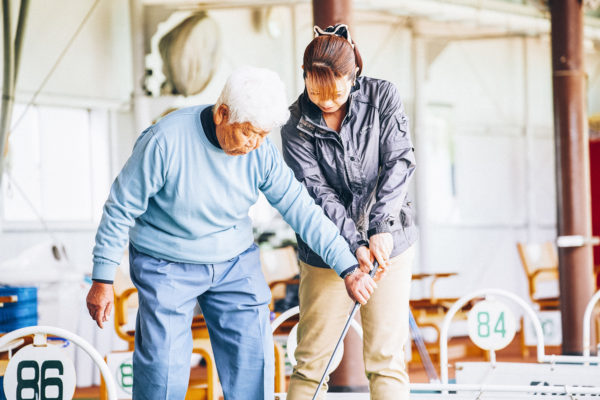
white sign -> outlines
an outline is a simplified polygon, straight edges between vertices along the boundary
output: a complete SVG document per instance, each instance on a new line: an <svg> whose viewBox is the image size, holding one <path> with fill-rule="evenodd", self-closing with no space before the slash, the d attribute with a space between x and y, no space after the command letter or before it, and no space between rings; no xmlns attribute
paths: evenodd
<svg viewBox="0 0 600 400"><path fill-rule="evenodd" d="M599 387L600 367L566 364L505 363L495 363L495 364L480 362L456 363L456 384L487 384L510 385L551 386L564 386Z"/></svg>
<svg viewBox="0 0 600 400"><path fill-rule="evenodd" d="M560 346L562 343L562 331L560 311L542 311L536 313L542 327L544 338L544 344L548 346ZM523 325L524 332L525 344L528 346L533 346L537 345L537 338L533 324L529 318L525 317L524 326Z"/></svg>
<svg viewBox="0 0 600 400"><path fill-rule="evenodd" d="M514 316L511 311L504 303L493 300L485 300L476 304L468 314L468 326L469 336L474 343L480 348L486 350L499 350L505 347L511 342L514 337L516 329L516 324Z"/></svg>
<svg viewBox="0 0 600 400"><path fill-rule="evenodd" d="M76 379L73 363L64 350L55 346L39 346L29 345L18 351L9 362L4 377L4 390L7 400L71 400L74 394Z"/></svg>
<svg viewBox="0 0 600 400"><path fill-rule="evenodd" d="M133 352L115 352L107 355L107 365L115 380L117 391L117 399L132 399L133 373L132 360Z"/></svg>

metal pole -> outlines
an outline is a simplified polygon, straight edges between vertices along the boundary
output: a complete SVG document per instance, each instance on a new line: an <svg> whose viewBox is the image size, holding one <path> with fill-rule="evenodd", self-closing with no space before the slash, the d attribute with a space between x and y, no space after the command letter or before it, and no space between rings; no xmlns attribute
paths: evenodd
<svg viewBox="0 0 600 400"><path fill-rule="evenodd" d="M26 27L27 19L27 13L28 15L30 0L21 0L21 2L15 36L14 53L14 72L13 77L14 87L16 87L19 70L24 33Z"/></svg>
<svg viewBox="0 0 600 400"><path fill-rule="evenodd" d="M556 166L558 236L580 235L586 238L591 238L591 207L588 136L586 115L584 55L583 50L583 13L581 0L554 0L550 2L551 18L552 56L554 103L554 119ZM563 354L582 354L583 349L581 324L586 306L594 290L592 248L590 244L577 247L559 247L560 304L562 319L563 343L562 348Z"/></svg>
<svg viewBox="0 0 600 400"><path fill-rule="evenodd" d="M0 183L2 182L5 148L10 122L12 111L12 106L14 91L14 66L13 59L14 51L12 37L11 11L10 0L2 0L3 22L3 75L2 98L0 112Z"/></svg>
<svg viewBox="0 0 600 400"><path fill-rule="evenodd" d="M351 0L312 0L313 8L313 15L314 25L317 25L322 28L339 23L351 25L352 4Z"/></svg>
<svg viewBox="0 0 600 400"><path fill-rule="evenodd" d="M14 42L12 40L12 28L11 19L10 0L3 0L3 38L4 54L3 59L4 63L3 84L0 126L0 184L2 181L4 159L8 138L10 131L14 101L14 95L19 68L21 52L29 7L29 0L21 0Z"/></svg>

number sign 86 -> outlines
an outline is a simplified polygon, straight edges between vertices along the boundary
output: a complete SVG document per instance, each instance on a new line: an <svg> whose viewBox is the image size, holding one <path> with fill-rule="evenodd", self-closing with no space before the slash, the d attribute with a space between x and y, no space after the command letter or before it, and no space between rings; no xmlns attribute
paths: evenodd
<svg viewBox="0 0 600 400"><path fill-rule="evenodd" d="M17 352L8 364L4 378L4 390L7 400L55 400L72 399L75 387L75 373L73 363L64 352L54 346L27 346Z"/></svg>
<svg viewBox="0 0 600 400"><path fill-rule="evenodd" d="M63 391L62 380L58 377L48 377L48 371L52 370L56 370L58 376L62 375L64 369L61 361L53 360L48 360L43 362L40 369L38 362L33 360L20 361L17 367L17 377L16 400L63 400ZM28 377L32 375L27 373L28 369L33 370L33 377ZM57 388L54 390L51 388Z"/></svg>

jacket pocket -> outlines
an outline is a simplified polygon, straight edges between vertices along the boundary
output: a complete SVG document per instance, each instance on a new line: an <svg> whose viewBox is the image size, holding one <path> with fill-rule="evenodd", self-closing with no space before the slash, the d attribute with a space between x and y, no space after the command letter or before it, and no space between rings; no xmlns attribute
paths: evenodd
<svg viewBox="0 0 600 400"><path fill-rule="evenodd" d="M400 214L400 221L402 225L402 227L408 227L414 224L414 219L413 212L412 208L411 203L409 200L402 208Z"/></svg>

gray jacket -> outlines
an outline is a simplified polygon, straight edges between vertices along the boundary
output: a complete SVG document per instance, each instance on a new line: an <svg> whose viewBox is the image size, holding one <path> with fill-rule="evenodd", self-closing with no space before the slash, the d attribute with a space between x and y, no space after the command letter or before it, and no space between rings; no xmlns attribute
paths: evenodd
<svg viewBox="0 0 600 400"><path fill-rule="evenodd" d="M367 239L375 233L392 232L394 243L392 257L401 253L413 244L417 238L411 203L407 196L408 184L415 171L414 151L408 129L408 122L396 87L391 82L360 76L350 94L348 112L342 123L339 134L326 126L319 108L310 101L305 91L290 108L291 117L281 130L284 159L294 172L297 179L305 185L310 194L334 223L348 242L353 254L360 245L368 245ZM298 238L299 258L307 264L322 267L328 267L323 260Z"/></svg>

